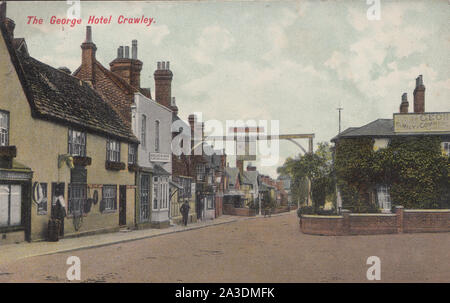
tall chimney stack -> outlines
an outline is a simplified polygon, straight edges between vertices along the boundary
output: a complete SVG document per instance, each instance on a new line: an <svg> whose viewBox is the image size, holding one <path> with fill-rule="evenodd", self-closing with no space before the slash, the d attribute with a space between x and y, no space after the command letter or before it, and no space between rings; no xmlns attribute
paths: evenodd
<svg viewBox="0 0 450 303"><path fill-rule="evenodd" d="M176 98L174 97L172 97L171 108L171 109L176 116L178 113L178 108L176 104Z"/></svg>
<svg viewBox="0 0 450 303"><path fill-rule="evenodd" d="M414 113L424 113L425 111L425 87L423 83L423 79L422 75L419 75L416 79L416 86L413 93L414 95Z"/></svg>
<svg viewBox="0 0 450 303"><path fill-rule="evenodd" d="M0 3L0 22L4 20L5 18L6 20L6 1L2 0Z"/></svg>
<svg viewBox="0 0 450 303"><path fill-rule="evenodd" d="M162 61L157 63L157 69L154 73L155 85L155 97L156 101L162 105L166 106L167 108L171 108L171 84L173 75L169 68L171 63Z"/></svg>
<svg viewBox="0 0 450 303"><path fill-rule="evenodd" d="M137 60L137 40L132 40L132 59Z"/></svg>
<svg viewBox="0 0 450 303"><path fill-rule="evenodd" d="M82 67L84 71L83 73L82 80L89 81L92 83L94 82L94 70L93 66L96 59L96 50L97 50L96 46L93 42L92 37L92 30L91 26L86 26L86 34L85 41L81 44L82 54Z"/></svg>
<svg viewBox="0 0 450 303"><path fill-rule="evenodd" d="M400 113L408 113L409 109L409 103L407 99L407 93L403 93L403 94L401 98Z"/></svg>

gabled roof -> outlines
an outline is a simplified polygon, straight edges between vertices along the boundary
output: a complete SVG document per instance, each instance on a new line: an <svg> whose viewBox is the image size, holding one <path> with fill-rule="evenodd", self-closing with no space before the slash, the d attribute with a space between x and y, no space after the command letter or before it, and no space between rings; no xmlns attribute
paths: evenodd
<svg viewBox="0 0 450 303"><path fill-rule="evenodd" d="M341 138L364 137L390 137L395 135L394 130L393 123L393 119L378 119L371 122L361 127L353 127L349 128L342 132L337 136L330 140L333 142Z"/></svg>
<svg viewBox="0 0 450 303"><path fill-rule="evenodd" d="M245 184L249 184L255 187L257 185L258 181L258 175L259 175L257 171L244 171L242 175L243 175L243 181L241 181Z"/></svg>
<svg viewBox="0 0 450 303"><path fill-rule="evenodd" d="M81 129L130 142L138 142L131 129L124 124L116 112L86 83L61 71L28 56L27 52L16 52L2 24L1 27L1 32L18 75L32 111L33 117L47 120L80 128Z"/></svg>
<svg viewBox="0 0 450 303"><path fill-rule="evenodd" d="M225 170L226 174L229 176L228 183L231 184L235 185L235 182L239 175L239 169L235 167L226 167Z"/></svg>

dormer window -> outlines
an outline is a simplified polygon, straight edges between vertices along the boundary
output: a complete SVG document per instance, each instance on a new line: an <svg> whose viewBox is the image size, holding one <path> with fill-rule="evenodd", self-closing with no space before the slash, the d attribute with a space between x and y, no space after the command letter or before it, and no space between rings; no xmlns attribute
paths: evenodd
<svg viewBox="0 0 450 303"><path fill-rule="evenodd" d="M68 153L73 156L85 157L86 155L86 133L81 131L77 131L72 129L69 129L68 142Z"/></svg>
<svg viewBox="0 0 450 303"><path fill-rule="evenodd" d="M9 144L9 113L4 111L0 111L0 146L8 146Z"/></svg>

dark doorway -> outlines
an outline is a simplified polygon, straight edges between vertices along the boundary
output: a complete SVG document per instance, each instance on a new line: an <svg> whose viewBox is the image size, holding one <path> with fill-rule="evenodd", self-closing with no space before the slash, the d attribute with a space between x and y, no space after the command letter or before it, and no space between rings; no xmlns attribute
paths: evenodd
<svg viewBox="0 0 450 303"><path fill-rule="evenodd" d="M126 185L120 185L119 188L119 225L121 226L126 225Z"/></svg>

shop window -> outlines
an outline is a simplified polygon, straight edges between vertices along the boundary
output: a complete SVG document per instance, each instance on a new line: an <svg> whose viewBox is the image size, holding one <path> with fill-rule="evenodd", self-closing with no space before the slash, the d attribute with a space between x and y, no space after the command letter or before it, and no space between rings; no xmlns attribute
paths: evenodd
<svg viewBox="0 0 450 303"><path fill-rule="evenodd" d="M19 226L22 224L21 211L21 185L4 185L0 185L0 227L6 227Z"/></svg>
<svg viewBox="0 0 450 303"><path fill-rule="evenodd" d="M85 203L87 199L87 188L86 184L81 184L71 183L73 184L69 184L69 189L68 195L69 193L68 206L68 214L71 215L78 215L82 214Z"/></svg>

